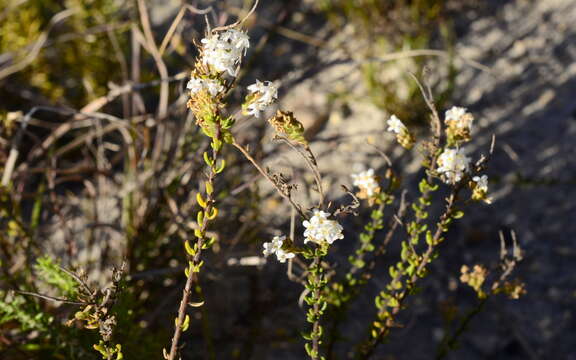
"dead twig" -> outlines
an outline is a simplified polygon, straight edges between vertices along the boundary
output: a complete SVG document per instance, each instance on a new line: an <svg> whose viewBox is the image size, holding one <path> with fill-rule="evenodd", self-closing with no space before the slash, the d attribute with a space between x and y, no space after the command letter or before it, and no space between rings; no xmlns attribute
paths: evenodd
<svg viewBox="0 0 576 360"><path fill-rule="evenodd" d="M232 145L238 149L254 166L275 188L282 197L287 200L303 219L309 219L304 213L300 206L294 202L289 194L285 193L274 180L256 161L248 152L247 150L237 143L233 141Z"/></svg>
<svg viewBox="0 0 576 360"><path fill-rule="evenodd" d="M239 20L234 23L224 26L214 28L212 31L213 32L221 31L236 27L243 24L254 12L258 6L259 0L255 0L255 1L252 7L245 17L240 20Z"/></svg>
<svg viewBox="0 0 576 360"><path fill-rule="evenodd" d="M325 195L323 190L321 176L318 167L316 159L314 155L309 146L305 146L306 152L302 151L299 147L293 144L289 139L285 137L280 135L276 135L275 139L281 140L287 144L304 159L306 164L313 174L317 187L318 192L320 197L318 207L321 208L324 203L324 199Z"/></svg>

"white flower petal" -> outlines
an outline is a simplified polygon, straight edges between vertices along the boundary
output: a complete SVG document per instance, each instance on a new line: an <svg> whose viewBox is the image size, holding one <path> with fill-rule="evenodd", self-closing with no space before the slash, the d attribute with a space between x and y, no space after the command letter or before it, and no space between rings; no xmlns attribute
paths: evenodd
<svg viewBox="0 0 576 360"><path fill-rule="evenodd" d="M392 132L398 134L406 130L406 126L403 123L396 115L392 115L387 121L388 127L387 131Z"/></svg>
<svg viewBox="0 0 576 360"><path fill-rule="evenodd" d="M331 214L315 209L311 221L304 221L303 224L307 228L304 233L305 243L312 242L319 244L326 242L326 243L331 244L336 240L345 238L342 233L343 229L341 225L337 221L327 219Z"/></svg>

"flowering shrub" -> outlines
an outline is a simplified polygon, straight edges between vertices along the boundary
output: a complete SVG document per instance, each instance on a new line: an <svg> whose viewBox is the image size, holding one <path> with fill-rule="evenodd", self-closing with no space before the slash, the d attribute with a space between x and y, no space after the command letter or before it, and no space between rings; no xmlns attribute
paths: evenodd
<svg viewBox="0 0 576 360"><path fill-rule="evenodd" d="M405 151L415 149L422 157L422 176L416 190L405 184L385 154L386 167L350 174L355 191L347 189L341 193L324 193L322 175L297 112L280 109L270 117L269 110L278 99L278 83L258 80L245 88L239 86L237 79L251 44L249 36L240 22L210 30L198 44L198 54L186 79L186 103L193 119L173 153L166 153L162 167L170 168L172 161L186 159L184 166L156 179L156 174L163 174L160 168L147 168L146 177L167 185L150 192L153 196L133 196L132 188L153 186L133 176L142 167L163 157L155 154L140 159L128 150L127 186L123 217L132 248L140 239L136 230L140 226L145 235L161 233L178 238L180 251L170 253L175 263L185 258L183 270L173 265L183 282L178 308L172 312L170 342L163 347L163 358L170 360L182 358L183 334L196 325L198 317L204 319L209 308L203 296L201 281L210 267L218 269L219 264L208 253L221 251L218 227L226 227L231 221L223 206L224 201L234 197L233 181L223 181L235 177L235 165L248 162L275 190L277 195L292 208L293 217L286 216L282 221L293 225L289 235L278 235L258 244L258 260L273 259L288 266L288 278L301 285L306 322L299 328L307 355L311 360L334 359L334 346L341 339L339 327L357 297L376 293L362 339L350 347L354 357L369 359L398 324L398 314L409 306L407 301L430 271L430 265L440 254L440 244L448 240L448 232L453 223L464 216L463 207L471 200L489 202L489 181L485 172L492 149L479 156L465 151L465 144L473 140L473 116L463 107L451 107L441 120L428 84L415 80L430 113L429 133L411 130L397 115L391 115L385 124ZM44 275L48 284L63 294L57 297L36 293L34 284L9 295L1 291L0 309L5 313L0 322L16 320L26 324L26 329L47 333L52 322L47 316L31 317L28 307L16 308L30 296L79 307L65 324L70 328L91 331L93 352L102 358L119 360L134 357L115 336L122 322L129 323L130 310L122 313L119 297L138 288L126 289L123 279L125 267L113 272L111 286L92 286L85 275L61 268L47 260L38 261L39 273ZM308 209L294 199L295 185L282 175L264 167L239 135L238 124L247 118L269 124L277 139L284 142L302 158L313 178L316 192L310 195L318 204ZM492 296L503 294L516 299L525 292L522 282L509 279L517 263L523 259L515 238L512 256L502 247L499 270L493 271L482 265L462 266L460 280L476 292L482 306ZM14 210L17 206L10 192L9 175L1 188L1 216L8 219L6 231L13 239L30 238L32 233ZM162 211L139 211L160 198L164 200L175 222L149 229L146 222L160 215ZM369 281L376 276L375 268L393 240L398 242L400 251L386 268L389 276L379 279L379 285ZM147 256L151 264L163 243L159 242L129 257L139 271L145 268L138 260L138 255ZM351 218L367 211L370 218L362 217L363 229L359 234L346 227ZM439 352L442 356L457 343L461 330L445 338ZM346 248L353 248L346 264L334 262L334 254ZM234 91L243 94L242 112L236 111L229 95ZM165 124L158 121L158 149L163 149ZM121 127L120 134L134 142L129 133L134 129ZM160 53L151 38L148 49L156 55ZM177 192L185 182L194 187ZM186 157L191 150L197 151L198 156ZM178 195L187 200L177 204ZM292 268L298 268L299 276L294 275ZM101 113L99 119L109 119Z"/></svg>
<svg viewBox="0 0 576 360"><path fill-rule="evenodd" d="M342 310L344 304L351 302L370 275L376 256L380 255L398 228L397 223L389 229L384 246L378 249L372 244L378 230L383 229L382 215L385 206L392 203L400 183L393 173L387 173L388 186L381 185L374 169L352 175L353 183L359 190L358 198L367 200L371 206L379 205L372 215L373 221L361 236L362 245L350 259L352 267L346 275L343 284L335 274L328 274L325 269L330 267L327 257L336 239L346 241L343 226L323 207L307 212L291 198L290 189L262 168L243 146L236 141L232 132L235 119L222 114L222 85L229 90L231 83L225 78L237 75L242 56L249 46L248 36L239 29L213 30L208 38L201 40L200 58L194 70L189 85L191 99L189 105L203 131L212 141L212 155L204 153L205 162L210 170L205 189L206 199L199 192L198 202L202 209L198 214L198 223L203 225L196 232L197 239L193 248L186 246L191 261L186 273L188 287L203 264L200 255L209 246L205 241L205 224L216 217L216 201L212 184L215 176L224 170L224 164L216 166L224 143L230 143L240 151L292 206L303 219L304 234L290 239L283 235L263 243L263 256L275 255L281 264L301 256L307 261L304 302L308 305L307 320L312 328L304 334L306 352L311 359L324 359L322 352L324 335L324 312ZM376 296L377 315L371 326L368 339L358 347L358 354L367 359L389 333L394 324L396 315L404 306L405 299L412 293L418 280L426 276L428 267L452 222L462 217L463 212L458 209L462 190L471 189L473 200L485 200L488 189L487 176L481 174L489 159L483 155L474 164L461 145L471 140L472 115L463 108L455 107L447 111L444 119L445 131L429 92L422 91L433 117L432 121L433 139L423 144L427 174L420 184L421 197L412 204L413 220L409 221L405 211L404 196L398 213L394 217L409 236L402 243L402 251L398 263L390 267L390 283ZM322 205L321 181L314 156L303 136L304 129L292 113L280 111L269 120L277 133L288 135L284 139L294 148L301 147L310 169L315 175ZM248 87L248 94L243 105L245 115L259 118L277 98L278 89L273 83L257 81ZM451 187L451 193L446 199L446 209L436 222L427 221L433 193L439 188L436 178ZM392 115L387 122L389 131L395 134L400 145L410 150L418 141L397 116ZM481 288L487 273L477 266L472 274L464 273L462 279L475 289L481 298L487 298ZM176 328L170 353L165 353L166 359L174 359L185 310L181 308L176 323ZM344 206L335 213L350 214L349 209ZM188 293L185 289L182 304L187 302ZM421 249L422 238L426 245Z"/></svg>

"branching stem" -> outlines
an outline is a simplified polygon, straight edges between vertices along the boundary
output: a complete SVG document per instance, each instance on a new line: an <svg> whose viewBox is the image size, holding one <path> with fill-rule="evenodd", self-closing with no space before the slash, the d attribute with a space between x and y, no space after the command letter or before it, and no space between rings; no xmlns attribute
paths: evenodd
<svg viewBox="0 0 576 360"><path fill-rule="evenodd" d="M289 194L288 194L282 189L279 186L274 180L258 163L249 153L246 149L236 142L235 141L231 144L238 149L253 165L260 173L263 176L274 186L277 191L283 198L287 200L303 219L309 219L304 213L299 205L294 202Z"/></svg>

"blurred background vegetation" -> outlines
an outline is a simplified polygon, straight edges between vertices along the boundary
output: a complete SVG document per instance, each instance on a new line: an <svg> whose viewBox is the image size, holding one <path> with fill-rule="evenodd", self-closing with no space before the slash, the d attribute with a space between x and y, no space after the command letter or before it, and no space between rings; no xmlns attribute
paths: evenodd
<svg viewBox="0 0 576 360"><path fill-rule="evenodd" d="M409 57L402 63L377 61L379 55L411 50L435 48L445 49L450 57L453 50L454 33L451 15L455 10L456 3L460 9L465 1L421 0L405 0L389 1L367 0L356 1L350 0L323 0L318 2L318 10L325 14L330 23L336 28L341 28L347 25L353 27L352 38L366 39L366 46L360 55L360 59L375 59L376 61L367 61L362 65L362 73L370 99L375 105L397 115L402 119L408 119L409 123L423 124L426 120L426 107L417 85L407 76L407 72L415 73L424 66L427 60L425 57ZM435 88L440 108L450 98L456 69L449 60L446 64L448 78L442 78L441 85L437 82Z"/></svg>

